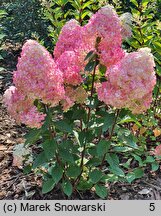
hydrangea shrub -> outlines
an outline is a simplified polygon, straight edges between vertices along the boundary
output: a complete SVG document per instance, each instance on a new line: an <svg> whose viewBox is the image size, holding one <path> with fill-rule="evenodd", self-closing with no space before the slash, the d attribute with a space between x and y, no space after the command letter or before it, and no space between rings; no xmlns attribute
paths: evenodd
<svg viewBox="0 0 161 216"><path fill-rule="evenodd" d="M99 197L104 198L107 196L107 190L106 183L116 181L123 179L130 183L143 174L143 168L135 167L132 173L128 169L129 164L128 160L120 167L121 156L125 152L132 155L134 150L144 155L146 149L142 146L139 146L135 137L130 130L124 128L124 123L129 122L134 122L138 125L141 125L135 118L134 114L138 114L143 113L149 109L152 101L152 93L156 82L154 58L150 49L146 47L142 48L137 51L129 53L121 47L124 40L132 35L131 27L131 14L126 14L119 17L113 8L109 5L102 8L91 17L88 23L82 26L75 20L71 20L66 23L62 29L53 53L54 57L42 46L37 42L33 40L27 40L22 49L21 56L18 61L17 68L13 76L13 86L6 90L4 97L4 102L7 107L9 114L15 119L18 124L22 123L32 129L26 136L26 146L34 144L38 141L41 153L35 157L34 163L29 167L33 170L38 169L43 178L43 183L42 187L43 193L50 192L56 185L60 187L67 196L69 196L79 190L94 190Z"/></svg>

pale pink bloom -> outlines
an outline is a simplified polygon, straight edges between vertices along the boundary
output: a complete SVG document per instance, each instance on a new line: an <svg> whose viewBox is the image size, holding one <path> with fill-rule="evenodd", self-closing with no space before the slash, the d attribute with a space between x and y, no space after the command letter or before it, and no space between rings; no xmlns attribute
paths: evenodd
<svg viewBox="0 0 161 216"><path fill-rule="evenodd" d="M93 48L94 50L96 43L96 39L100 37L100 42L98 45L97 50L98 56L99 54L100 63L108 67L112 65L117 63L119 61L124 57L124 52L121 46L122 45L122 41L121 28L122 30L120 19L116 12L115 13L114 8L108 5L98 10L98 12L97 13L93 15L87 24L83 27L84 29L85 34L84 34L87 41Z"/></svg>
<svg viewBox="0 0 161 216"><path fill-rule="evenodd" d="M54 57L56 60L66 51L75 51L79 49L82 42L82 28L76 20L72 19L73 20L68 21L63 27L60 34L54 50Z"/></svg>
<svg viewBox="0 0 161 216"><path fill-rule="evenodd" d="M115 65L109 68L106 73L107 82L103 82L101 86L97 90L99 99L109 105L111 105L117 108L128 108L134 113L141 113L149 108L152 101L152 93L154 86L156 83L156 78L154 70L155 65L153 56L148 48L142 48L137 52L127 53L125 57L121 61Z"/></svg>
<svg viewBox="0 0 161 216"><path fill-rule="evenodd" d="M35 99L41 99L43 103L49 104L51 106L56 106L64 97L65 91L64 93L63 79L63 75L62 73L55 63L52 57L46 49L37 42L33 40L28 40L24 45L22 48L21 56L18 61L17 67L17 71L14 72L14 76L13 81L18 90L22 92L25 96L26 93L30 98Z"/></svg>
<svg viewBox="0 0 161 216"><path fill-rule="evenodd" d="M63 74L64 79L64 83L72 85L79 85L82 81L81 73L80 72L82 69L82 65L80 64L80 60L78 55L73 51L66 51L56 60L57 65L62 72Z"/></svg>
<svg viewBox="0 0 161 216"><path fill-rule="evenodd" d="M17 88L13 86L10 87L10 88L5 91L3 100L5 104L7 107L8 113L15 119L18 124L23 123L32 128L36 127L37 128L41 127L45 118L46 115L42 113L38 112L37 108L33 105L33 100L31 99L26 95L25 96L18 92Z"/></svg>
<svg viewBox="0 0 161 216"><path fill-rule="evenodd" d="M153 152L153 154L157 156L161 156L161 144L157 146Z"/></svg>

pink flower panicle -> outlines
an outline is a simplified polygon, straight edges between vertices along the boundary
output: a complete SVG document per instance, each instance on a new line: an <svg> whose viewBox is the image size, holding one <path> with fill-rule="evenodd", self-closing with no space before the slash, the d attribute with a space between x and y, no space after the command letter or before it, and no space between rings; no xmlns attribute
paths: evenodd
<svg viewBox="0 0 161 216"><path fill-rule="evenodd" d="M128 108L134 113L141 113L149 108L152 100L152 91L156 83L156 79L154 69L155 64L154 59L151 53L149 48L143 48L135 52L127 54L120 62L108 69L106 73L106 77L108 78L107 82L102 83L101 87L98 88L98 96L100 100L105 102L106 104L111 105L117 108Z"/></svg>
<svg viewBox="0 0 161 216"><path fill-rule="evenodd" d="M116 12L114 10L112 6L107 5L99 10L97 13L92 16L87 25L84 26L84 29L86 37L85 37L88 42L89 39L89 43L93 44L94 47L96 40L99 37L101 41L100 42L98 48L98 54L100 57L100 63L108 67L116 63L121 59L124 57L124 52L122 48L121 47L122 43L122 39L121 30L122 29L120 19Z"/></svg>
<svg viewBox="0 0 161 216"><path fill-rule="evenodd" d="M72 19L73 20L68 21L63 27L60 34L54 50L54 57L56 61L64 52L69 51L75 51L79 49L80 45L82 42L82 29L78 22L76 20Z"/></svg>
<svg viewBox="0 0 161 216"><path fill-rule="evenodd" d="M41 125L42 125L46 115L42 113L38 112L37 108L33 105L33 101L29 98L28 97L23 95L19 92L18 91L16 87L12 86L10 88L5 91L4 98L3 100L5 104L10 115L15 119L17 123L23 123L27 125L32 128L36 127L37 128L41 127Z"/></svg>
<svg viewBox="0 0 161 216"><path fill-rule="evenodd" d="M14 72L14 75L13 82L18 89L20 91L24 94L26 94L34 100L35 99L41 99L43 103L50 104L48 105L54 106L58 104L60 100L64 98L64 93L65 95L63 84L63 75L55 63L52 57L46 49L37 42L32 40L28 40L24 45L22 49L21 57L19 58L17 66L17 71Z"/></svg>
<svg viewBox="0 0 161 216"><path fill-rule="evenodd" d="M58 58L57 63L57 64L59 68L62 72L64 77L64 81L66 84L73 85L78 85L82 82L82 78L80 72L82 68L82 66L80 64L78 56L77 57L76 52L72 51L66 51Z"/></svg>

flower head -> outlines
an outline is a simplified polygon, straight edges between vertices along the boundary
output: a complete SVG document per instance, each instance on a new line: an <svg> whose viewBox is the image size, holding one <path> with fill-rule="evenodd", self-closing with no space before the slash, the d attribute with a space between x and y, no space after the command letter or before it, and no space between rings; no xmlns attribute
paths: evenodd
<svg viewBox="0 0 161 216"><path fill-rule="evenodd" d="M156 82L156 78L154 70L155 62L154 64L154 59L151 53L149 48L142 48L137 52L127 53L125 57L121 61L115 65L109 68L106 72L107 82L102 83L101 87L98 88L98 96L100 100L105 102L106 104L111 105L117 108L128 108L134 113L141 113L149 108L152 100L152 91Z"/></svg>

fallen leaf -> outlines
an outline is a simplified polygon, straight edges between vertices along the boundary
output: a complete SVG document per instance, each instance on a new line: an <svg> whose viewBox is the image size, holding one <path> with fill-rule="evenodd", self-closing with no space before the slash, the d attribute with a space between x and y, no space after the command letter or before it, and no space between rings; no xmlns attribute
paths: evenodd
<svg viewBox="0 0 161 216"><path fill-rule="evenodd" d="M137 125L135 123L132 128L133 132L135 132L139 129Z"/></svg>
<svg viewBox="0 0 161 216"><path fill-rule="evenodd" d="M155 137L157 137L161 135L161 129L159 129L155 128L153 131Z"/></svg>
<svg viewBox="0 0 161 216"><path fill-rule="evenodd" d="M4 151L8 149L7 148L5 145L1 145L0 143L0 151Z"/></svg>
<svg viewBox="0 0 161 216"><path fill-rule="evenodd" d="M144 127L143 126L140 130L140 135L143 135L145 133L147 129Z"/></svg>

